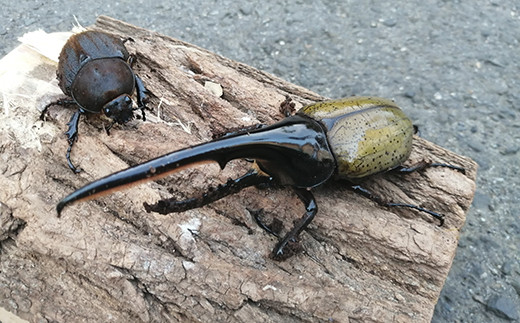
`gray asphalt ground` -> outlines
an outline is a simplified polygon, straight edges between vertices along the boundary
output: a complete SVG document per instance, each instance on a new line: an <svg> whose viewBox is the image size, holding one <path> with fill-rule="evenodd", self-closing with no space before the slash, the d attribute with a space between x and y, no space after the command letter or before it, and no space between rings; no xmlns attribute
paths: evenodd
<svg viewBox="0 0 520 323"><path fill-rule="evenodd" d="M49 32L70 30L75 22L74 15L84 27L93 24L97 15L107 15L190 42L228 57L267 71L326 96L335 98L353 95L375 95L395 99L420 128L423 137L477 161L480 165L477 192L460 240L459 248L451 271L434 314L433 322L501 322L518 321L520 313L520 225L518 203L520 148L520 48L520 3L516 0L464 0L386 1L333 1L275 0L256 5L245 1L193 1L182 4L171 1L70 1L22 1L2 0L0 16L0 57L17 46L17 38L26 32L41 28Z"/></svg>

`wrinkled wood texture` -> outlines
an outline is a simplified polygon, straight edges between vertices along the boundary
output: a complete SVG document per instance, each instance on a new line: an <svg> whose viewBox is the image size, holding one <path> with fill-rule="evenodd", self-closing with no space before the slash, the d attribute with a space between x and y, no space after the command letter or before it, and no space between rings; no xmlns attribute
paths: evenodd
<svg viewBox="0 0 520 323"><path fill-rule="evenodd" d="M0 118L0 212L0 306L30 321L46 320L61 322L148 322L152 321L249 322L307 322L328 321L429 322L454 256L460 231L475 190L476 163L417 137L409 164L424 159L447 162L467 167L467 175L443 168L433 168L404 176L378 176L365 185L386 199L417 204L446 215L446 226L438 227L437 222L412 210L383 208L351 191L341 182L331 182L315 190L320 212L300 239L304 252L281 263L268 258L276 240L256 225L249 211L263 209L266 219L279 218L287 229L303 212L302 205L290 189L276 188L261 190L250 188L202 208L167 216L145 212L141 204L172 196L184 198L244 173L248 167L246 162L232 162L223 171L211 164L200 166L170 177L67 208L59 220L54 207L62 197L84 184L115 171L177 149L209 140L213 135L234 127L261 123L270 124L282 118L277 106L290 94L298 107L324 97L271 75L184 42L141 29L107 17L100 17L94 28L133 38L126 46L138 57L135 69L152 93L148 121L135 120L124 126L115 126L108 137L103 130L104 121L95 115L81 120L79 138L71 157L84 171L76 175L68 169L64 156L67 145L63 132L73 110L55 106L50 109L47 121L38 120L41 107L60 94L55 77L56 63L25 48L17 57L32 62L22 82L5 87ZM220 97L208 85L219 84L224 94Z"/></svg>

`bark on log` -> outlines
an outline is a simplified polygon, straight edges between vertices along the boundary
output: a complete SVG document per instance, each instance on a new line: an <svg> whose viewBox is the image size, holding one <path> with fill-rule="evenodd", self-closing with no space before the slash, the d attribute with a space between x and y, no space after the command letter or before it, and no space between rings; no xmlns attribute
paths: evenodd
<svg viewBox="0 0 520 323"><path fill-rule="evenodd" d="M60 93L55 78L55 63L22 46L15 55L4 58L4 67L13 60L24 61L26 71L18 67L23 79L14 81L11 74L2 74L3 112L0 116L0 182L0 306L28 320L115 322L139 321L262 322L370 321L429 322L454 256L460 231L475 190L476 163L417 137L409 164L426 159L464 166L467 170L466 175L448 169L433 168L403 176L387 175L371 179L365 185L386 199L416 204L446 214L446 224L441 228L431 219L412 210L383 208L351 191L342 182L330 182L314 191L320 210L312 225L300 236L304 252L282 262L271 261L269 254L277 240L256 226L249 211L263 209L267 217L278 217L287 229L303 212L301 203L289 189L248 189L202 208L168 216L145 212L141 204L172 196L184 198L246 172L248 163L233 162L221 172L216 164L201 166L157 182L145 184L96 200L75 205L65 210L61 219L56 218L55 205L62 197L84 184L113 172L177 149L210 140L213 135L231 128L259 123L270 124L281 118L278 107L287 94L300 106L324 97L253 68L189 44L106 17L100 17L94 28L133 38L126 46L137 56L136 71L152 93L150 105L154 110L145 122L135 120L125 126L115 126L108 137L103 130L103 121L94 115L81 121L79 138L71 157L84 171L74 175L67 167L64 154L68 144L63 134L72 111L57 106L51 108L47 122L39 121L39 108ZM220 97L209 87L216 84L224 91Z"/></svg>

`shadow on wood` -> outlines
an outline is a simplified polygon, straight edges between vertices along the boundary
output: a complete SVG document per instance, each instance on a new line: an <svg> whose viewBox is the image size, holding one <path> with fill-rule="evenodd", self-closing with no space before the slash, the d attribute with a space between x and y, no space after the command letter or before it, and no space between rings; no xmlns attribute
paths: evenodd
<svg viewBox="0 0 520 323"><path fill-rule="evenodd" d="M187 198L206 188L243 174L249 166L244 161L233 162L221 172L217 165L199 166L155 183L145 184L93 201L72 206L58 220L54 206L62 197L88 182L126 167L183 147L210 140L213 135L235 127L261 123L270 124L282 118L277 107L289 94L299 107L323 97L271 75L189 44L101 16L94 28L135 39L126 45L137 57L135 69L152 93L149 106L155 110L145 123L139 120L113 128L109 137L103 130L103 121L93 114L81 122L79 138L71 157L85 171L74 175L68 168L64 156L67 145L63 132L72 111L57 106L50 108L47 122L40 121L38 108L60 94L55 77L56 64L24 46L2 60L4 69L17 59L24 79L14 80L2 75L3 113L0 117L0 179L2 183L0 224L0 306L32 322L41 318L58 321L179 321L226 322L377 321L428 322L454 257L460 231L475 190L476 163L417 137L409 164L426 159L463 166L468 170L466 175L447 169L434 168L404 176L379 176L365 184L386 199L419 205L446 215L446 226L440 227L431 219L412 210L381 208L373 202L351 192L340 182L329 183L315 190L320 209L316 219L300 237L305 252L282 262L271 261L268 256L276 241L255 224L249 211L262 210L268 218L277 217L288 227L304 212L298 198L288 189L248 189L202 208L166 216L145 212L141 204L172 196Z"/></svg>

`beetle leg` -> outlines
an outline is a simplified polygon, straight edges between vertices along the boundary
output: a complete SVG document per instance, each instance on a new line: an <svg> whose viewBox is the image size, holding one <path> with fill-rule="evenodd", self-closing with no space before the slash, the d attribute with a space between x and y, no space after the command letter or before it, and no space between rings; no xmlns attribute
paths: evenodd
<svg viewBox="0 0 520 323"><path fill-rule="evenodd" d="M105 128L106 133L109 137L110 134L110 131L113 126L117 123L116 121L112 120L110 124Z"/></svg>
<svg viewBox="0 0 520 323"><path fill-rule="evenodd" d="M68 129L65 134L66 134L69 145L69 146L66 153L66 157L69 168L75 173L79 173L81 170L75 167L72 163L70 159L70 155L72 148L72 147L76 141L78 136L78 129L79 119L82 113L82 110L80 109L73 114L70 120L67 124L68 125Z"/></svg>
<svg viewBox="0 0 520 323"><path fill-rule="evenodd" d="M412 204L396 203L386 203L385 206L390 207L403 207L412 208L422 212L424 212L439 220L439 224L438 226L440 227L444 225L444 215L438 213Z"/></svg>
<svg viewBox="0 0 520 323"><path fill-rule="evenodd" d="M311 191L304 188L293 188L295 192L303 203L304 203L306 211L302 218L298 221L290 231L279 241L275 247L272 252L272 257L275 259L283 259L287 257L284 253L284 249L290 241L294 241L297 237L311 222L315 216L318 210L317 204L315 199Z"/></svg>
<svg viewBox="0 0 520 323"><path fill-rule="evenodd" d="M269 183L273 180L271 177L260 175L253 169L244 175L236 179L230 179L224 184L219 185L217 188L211 188L199 197L195 197L179 201L173 198L161 200L156 203L151 205L145 202L143 203L144 207L147 212L156 212L162 214L166 214L174 212L180 212L204 206L229 195L236 193L245 188L250 186Z"/></svg>
<svg viewBox="0 0 520 323"><path fill-rule="evenodd" d="M391 170L393 172L404 174L411 173L413 172L422 170L426 168L433 167L444 167L456 170L462 173L463 174L465 174L465 169L462 167L457 166L443 163L438 163L428 162L423 160L423 161L417 163L409 167L399 166Z"/></svg>
<svg viewBox="0 0 520 323"><path fill-rule="evenodd" d="M398 203L391 203L383 201L381 197L375 195L367 189L359 185L352 185L351 188L357 193L377 203L382 206L389 207L403 207L412 208L417 210L428 214L440 221L439 226L442 226L444 223L444 215L429 210L412 204Z"/></svg>
<svg viewBox="0 0 520 323"><path fill-rule="evenodd" d="M48 109L53 105L69 105L76 104L76 102L72 99L66 98L62 98L55 101L48 103L50 104L45 105L40 115L40 120L44 120L46 114Z"/></svg>
<svg viewBox="0 0 520 323"><path fill-rule="evenodd" d="M213 133L212 138L213 140L228 137L235 135L239 133L245 133L243 132L253 131L262 128L266 126L265 124L253 124L255 125L237 127L229 128L227 128L221 132Z"/></svg>
<svg viewBox="0 0 520 323"><path fill-rule="evenodd" d="M134 42L134 39L130 37L125 37L127 38L122 39L123 44L124 44L128 41Z"/></svg>
<svg viewBox="0 0 520 323"><path fill-rule="evenodd" d="M145 111L143 110L147 109L151 111L152 110L145 105L148 101L148 95L147 97L148 90L146 89L142 80L139 76L135 75L136 90L137 98L138 108L141 109L142 116L142 120L146 122Z"/></svg>
<svg viewBox="0 0 520 323"><path fill-rule="evenodd" d="M247 209L254 219L258 226L268 233L275 236L275 237L280 238L279 234L277 233L281 230L273 229L273 226L280 227L276 225L279 223L281 224L281 221L278 221L274 226L274 219L272 224L270 225L266 225L262 220L260 217L263 213L263 209L257 210L250 210L248 207Z"/></svg>
<svg viewBox="0 0 520 323"><path fill-rule="evenodd" d="M285 100L280 104L279 109L280 113L286 117L288 117L294 114L295 110L295 104L296 103L292 102L292 98L288 95L286 95Z"/></svg>
<svg viewBox="0 0 520 323"><path fill-rule="evenodd" d="M140 109L142 114L142 120L146 122L145 111L143 110L147 109L151 111L152 109L147 107L146 104L148 102L148 98L147 93L150 92L146 89L142 80L136 73L135 75L135 80L136 90L138 109ZM132 54L131 54L128 59L128 63L132 68L136 60L136 56ZM129 41L127 40L133 41L133 39L129 37L129 38L125 39L124 42Z"/></svg>

